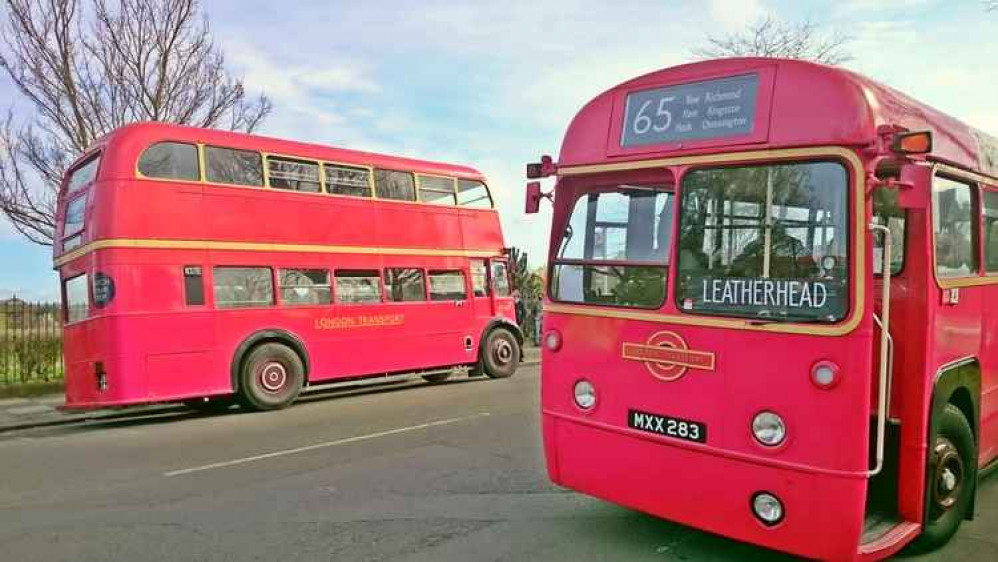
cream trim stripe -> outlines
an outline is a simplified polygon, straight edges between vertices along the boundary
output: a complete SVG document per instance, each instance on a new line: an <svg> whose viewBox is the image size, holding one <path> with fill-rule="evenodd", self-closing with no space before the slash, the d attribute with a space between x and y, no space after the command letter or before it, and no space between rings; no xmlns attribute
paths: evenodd
<svg viewBox="0 0 998 562"><path fill-rule="evenodd" d="M502 255L501 250L477 250L352 246L240 242L195 240L129 239L106 239L92 242L62 255L54 259L54 265L58 267L96 250L109 249L154 249L277 252L385 255L452 257L498 257Z"/></svg>

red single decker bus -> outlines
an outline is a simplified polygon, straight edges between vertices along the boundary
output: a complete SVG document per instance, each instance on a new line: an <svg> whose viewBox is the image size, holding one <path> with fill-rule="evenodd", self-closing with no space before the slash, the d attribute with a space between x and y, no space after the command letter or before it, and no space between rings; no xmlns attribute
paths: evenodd
<svg viewBox="0 0 998 562"><path fill-rule="evenodd" d="M549 477L560 485L700 529L797 555L830 560L881 559L916 541L922 548L943 544L973 512L978 479L998 459L998 230L998 144L993 138L889 88L849 71L801 61L748 58L700 62L654 72L614 87L588 103L569 125L557 163L547 156L527 168L529 178L556 177L542 366L543 432ZM543 194L538 181L528 184L527 212L535 211Z"/></svg>
<svg viewBox="0 0 998 562"><path fill-rule="evenodd" d="M54 263L60 273L65 311L66 406L77 409L183 399L195 407L227 406L233 396L246 408L273 409L290 405L304 385L418 370L431 382L443 381L454 367L465 366L492 377L509 377L518 366L522 336L516 324L503 236L485 179L475 169L227 132L145 122L120 128L97 142L68 170L59 197Z"/></svg>

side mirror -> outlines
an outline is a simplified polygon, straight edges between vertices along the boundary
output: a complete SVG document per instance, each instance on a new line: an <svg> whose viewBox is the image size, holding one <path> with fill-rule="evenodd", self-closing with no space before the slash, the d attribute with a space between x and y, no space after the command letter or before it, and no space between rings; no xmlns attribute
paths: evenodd
<svg viewBox="0 0 998 562"><path fill-rule="evenodd" d="M541 190L541 186L540 182L529 182L526 187L525 210L525 214L536 214L539 210L540 202L544 195Z"/></svg>
<svg viewBox="0 0 998 562"><path fill-rule="evenodd" d="M901 169L898 184L898 206L904 209L925 209L929 207L931 191L933 170L930 166L910 164L906 164Z"/></svg>

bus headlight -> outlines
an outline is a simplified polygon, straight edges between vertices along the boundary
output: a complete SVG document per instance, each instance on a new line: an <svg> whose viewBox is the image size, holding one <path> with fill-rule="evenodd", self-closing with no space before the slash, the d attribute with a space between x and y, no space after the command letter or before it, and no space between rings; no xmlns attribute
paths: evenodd
<svg viewBox="0 0 998 562"><path fill-rule="evenodd" d="M756 439L762 444L769 447L773 447L782 443L786 436L786 427L781 417L773 412L763 411L756 415L752 423L752 432Z"/></svg>
<svg viewBox="0 0 998 562"><path fill-rule="evenodd" d="M752 497L752 509L756 517L764 524L768 526L773 526L781 522L784 517L784 508L782 503L775 495L765 492L759 492Z"/></svg>
<svg viewBox="0 0 998 562"><path fill-rule="evenodd" d="M585 379L579 379L574 386L574 401L579 408L586 410L592 409L596 403L596 393L595 388L592 383Z"/></svg>

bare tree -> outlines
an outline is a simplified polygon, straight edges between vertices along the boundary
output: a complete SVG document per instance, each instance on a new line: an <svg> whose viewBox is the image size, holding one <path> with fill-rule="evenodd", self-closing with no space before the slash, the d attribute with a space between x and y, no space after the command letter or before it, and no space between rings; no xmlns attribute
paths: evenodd
<svg viewBox="0 0 998 562"><path fill-rule="evenodd" d="M252 132L270 112L271 102L264 96L248 97L241 82L225 70L224 57L214 42L197 0L3 0L6 18L0 25L0 67L31 107L30 118L17 121L11 109L0 125L0 210L27 239L40 244L51 245L55 226L55 199L60 179L69 163L102 135L129 122L151 120Z"/></svg>
<svg viewBox="0 0 998 562"><path fill-rule="evenodd" d="M853 59L845 48L852 38L836 31L823 32L819 25L809 20L793 23L784 23L767 16L747 26L745 30L721 36L707 36L705 45L694 50L693 55L699 58L718 58L752 56L809 60L826 64L840 64Z"/></svg>

